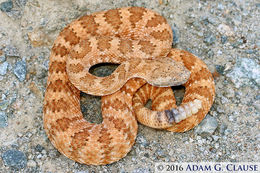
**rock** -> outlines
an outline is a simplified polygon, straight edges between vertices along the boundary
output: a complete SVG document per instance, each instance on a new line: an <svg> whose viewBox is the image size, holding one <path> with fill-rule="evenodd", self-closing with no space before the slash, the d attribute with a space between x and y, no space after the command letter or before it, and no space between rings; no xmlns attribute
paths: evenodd
<svg viewBox="0 0 260 173"><path fill-rule="evenodd" d="M232 44L233 48L237 48L243 44L243 40L242 39L238 39L235 43Z"/></svg>
<svg viewBox="0 0 260 173"><path fill-rule="evenodd" d="M27 73L26 66L26 62L24 61L18 61L15 65L14 69L14 73L19 80L21 82L25 80L26 74Z"/></svg>
<svg viewBox="0 0 260 173"><path fill-rule="evenodd" d="M220 33L225 35L228 36L233 36L234 34L234 32L228 25L224 24L220 24L217 29Z"/></svg>
<svg viewBox="0 0 260 173"><path fill-rule="evenodd" d="M227 42L227 36L223 35L222 37L221 35L221 43L224 44Z"/></svg>
<svg viewBox="0 0 260 173"><path fill-rule="evenodd" d="M208 17L208 22L212 24L212 25L216 25L217 23L217 19L212 17Z"/></svg>
<svg viewBox="0 0 260 173"><path fill-rule="evenodd" d="M239 88L240 86L247 85L260 85L260 66L255 60L248 58L239 58L237 61L235 66L231 72L226 75L228 76L235 85L236 88Z"/></svg>
<svg viewBox="0 0 260 173"><path fill-rule="evenodd" d="M0 64L0 75L2 75L2 76L6 74L7 72L8 66L8 62L3 62L5 63Z"/></svg>
<svg viewBox="0 0 260 173"><path fill-rule="evenodd" d="M27 160L26 156L23 152L16 150L11 149L13 150L8 150L2 154L2 158L5 165L11 167L15 169L20 169L25 168L27 164Z"/></svg>
<svg viewBox="0 0 260 173"><path fill-rule="evenodd" d="M148 158L150 157L149 154L149 153L145 153L144 155L147 159Z"/></svg>
<svg viewBox="0 0 260 173"><path fill-rule="evenodd" d="M45 68L37 68L36 75L36 76L38 79L42 79L46 77L48 73L46 69L45 71Z"/></svg>
<svg viewBox="0 0 260 173"><path fill-rule="evenodd" d="M36 151L41 152L42 152L43 149L44 151L44 147L39 144L37 144L35 148Z"/></svg>
<svg viewBox="0 0 260 173"><path fill-rule="evenodd" d="M6 56L13 57L19 57L20 55L17 48L13 46L9 45L5 47L4 50Z"/></svg>
<svg viewBox="0 0 260 173"><path fill-rule="evenodd" d="M212 136L214 140L214 141L218 141L220 137L216 135L212 135Z"/></svg>
<svg viewBox="0 0 260 173"><path fill-rule="evenodd" d="M30 167L36 167L37 165L37 164L34 160L30 160L27 162L27 166Z"/></svg>
<svg viewBox="0 0 260 173"><path fill-rule="evenodd" d="M0 102L0 110L2 110L2 111L7 109L9 105L10 104L8 100L4 100Z"/></svg>
<svg viewBox="0 0 260 173"><path fill-rule="evenodd" d="M4 12L10 12L12 9L13 8L13 4L12 0L7 0L9 1L2 2L0 5L0 10Z"/></svg>
<svg viewBox="0 0 260 173"><path fill-rule="evenodd" d="M224 71L225 67L221 65L216 65L216 70L219 74L224 75Z"/></svg>
<svg viewBox="0 0 260 173"><path fill-rule="evenodd" d="M224 135L226 128L227 130L227 125L225 124L221 124L219 128L219 132L223 135Z"/></svg>
<svg viewBox="0 0 260 173"><path fill-rule="evenodd" d="M226 129L224 132L225 135L228 135L232 133L232 130L230 129Z"/></svg>
<svg viewBox="0 0 260 173"><path fill-rule="evenodd" d="M51 149L53 150L49 150L48 154L48 158L49 157L53 159L57 159L61 154L55 149Z"/></svg>
<svg viewBox="0 0 260 173"><path fill-rule="evenodd" d="M253 54L257 52L256 50L248 49L250 50L245 50L245 53L249 54Z"/></svg>
<svg viewBox="0 0 260 173"><path fill-rule="evenodd" d="M37 98L42 100L43 98L43 96L38 86L33 82L31 82L29 86L29 88L31 91Z"/></svg>
<svg viewBox="0 0 260 173"><path fill-rule="evenodd" d="M199 124L195 130L195 134L196 133L200 135L205 137L208 136L212 135L216 129L218 125L218 123L215 117L214 117L207 115L205 119Z"/></svg>
<svg viewBox="0 0 260 173"><path fill-rule="evenodd" d="M20 7L24 7L26 4L28 0L16 0L16 4Z"/></svg>
<svg viewBox="0 0 260 173"><path fill-rule="evenodd" d="M28 33L28 37L30 41L33 46L34 47L38 47L51 45L51 42L52 44L50 37L49 39L49 35L44 33L42 30L38 29L37 29L33 31Z"/></svg>
<svg viewBox="0 0 260 173"><path fill-rule="evenodd" d="M132 173L150 173L150 170L147 168L137 168L133 170Z"/></svg>
<svg viewBox="0 0 260 173"><path fill-rule="evenodd" d="M216 38L216 36L212 33L208 33L210 34L206 34L204 37L204 43L208 44L206 45L211 45L215 42Z"/></svg>
<svg viewBox="0 0 260 173"><path fill-rule="evenodd" d="M214 52L210 49L207 53L208 57L211 58L214 56Z"/></svg>
<svg viewBox="0 0 260 173"><path fill-rule="evenodd" d="M260 112L260 101L258 100L254 102L253 105L258 112Z"/></svg>
<svg viewBox="0 0 260 173"><path fill-rule="evenodd" d="M7 127L8 126L7 117L6 113L4 112L0 112L0 128Z"/></svg>
<svg viewBox="0 0 260 173"><path fill-rule="evenodd" d="M87 170L83 171L77 171L74 173L89 173L89 171Z"/></svg>
<svg viewBox="0 0 260 173"><path fill-rule="evenodd" d="M136 143L140 144L142 147L146 147L150 144L149 143L143 135L138 135L136 139Z"/></svg>
<svg viewBox="0 0 260 173"><path fill-rule="evenodd" d="M178 42L179 44L179 33L177 27L172 27L173 37L173 43L172 44L173 46L177 44Z"/></svg>
<svg viewBox="0 0 260 173"><path fill-rule="evenodd" d="M219 10L223 10L224 8L224 7L220 2L217 6L218 11Z"/></svg>
<svg viewBox="0 0 260 173"><path fill-rule="evenodd" d="M1 55L0 58L0 63L4 63L2 62L6 61L6 59L5 55Z"/></svg>
<svg viewBox="0 0 260 173"><path fill-rule="evenodd" d="M164 150L160 149L157 149L155 152L155 156L162 158L166 157L167 156Z"/></svg>
<svg viewBox="0 0 260 173"><path fill-rule="evenodd" d="M212 17L207 17L205 16L201 18L201 21L206 25L208 25L210 23L214 25L218 24L217 23L217 20L216 19Z"/></svg>

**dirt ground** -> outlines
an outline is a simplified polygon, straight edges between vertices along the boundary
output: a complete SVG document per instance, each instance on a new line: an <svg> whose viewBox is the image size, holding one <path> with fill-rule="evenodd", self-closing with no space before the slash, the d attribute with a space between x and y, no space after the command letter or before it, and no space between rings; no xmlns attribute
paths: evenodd
<svg viewBox="0 0 260 173"><path fill-rule="evenodd" d="M154 166L156 162L220 162L228 161L237 162L260 162L260 95L259 91L260 81L259 51L260 43L260 2L256 0L221 0L217 1L195 0L105 0L77 0L73 1L67 0L0 0L0 172L46 172L50 173L63 172L83 173L94 172L131 172L135 173L154 172ZM136 142L130 153L124 158L117 162L106 166L89 166L77 163L60 154L53 146L48 139L43 128L43 101L46 84L48 67L48 61L52 44L61 30L74 19L89 13L126 6L140 6L152 9L164 16L172 27L174 34L173 46L182 49L192 52L206 63L213 74L216 86L216 97L213 105L205 120L196 128L184 133L174 133L153 129L140 125ZM94 122L100 119L100 97L85 95L82 99L82 109L87 119ZM178 90L176 94L179 100L184 90ZM100 68L101 73L111 70Z"/></svg>

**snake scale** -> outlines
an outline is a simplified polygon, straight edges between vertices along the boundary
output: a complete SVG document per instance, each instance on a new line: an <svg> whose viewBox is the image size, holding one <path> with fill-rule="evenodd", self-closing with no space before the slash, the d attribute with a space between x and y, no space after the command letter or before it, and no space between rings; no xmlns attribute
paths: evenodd
<svg viewBox="0 0 260 173"><path fill-rule="evenodd" d="M172 131L181 132L191 129L199 123L207 113L213 103L215 92L214 82L211 74L204 63L189 52L170 48L173 36L171 28L164 17L148 9L140 7L125 7L122 8L99 12L84 16L74 21L64 28L54 42L50 57L47 85L44 102L44 128L52 144L67 157L80 163L98 165L102 165L112 163L122 158L132 149L137 133L137 120L141 123L154 128L165 129ZM85 120L80 109L80 91L90 94L101 96L103 122L99 124L94 124ZM120 64L111 75L104 77L98 77L90 74L89 70L93 65L106 62ZM181 105L177 107L173 93L169 86L184 85L186 89L184 98ZM148 99L153 99L152 110L145 108L144 105Z"/></svg>

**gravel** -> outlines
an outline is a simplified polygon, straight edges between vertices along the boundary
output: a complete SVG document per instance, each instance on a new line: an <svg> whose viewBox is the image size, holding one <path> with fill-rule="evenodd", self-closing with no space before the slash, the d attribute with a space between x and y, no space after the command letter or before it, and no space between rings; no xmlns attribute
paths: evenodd
<svg viewBox="0 0 260 173"><path fill-rule="evenodd" d="M218 126L218 122L217 122L216 118L215 118L211 116L207 115L206 118L204 118L202 122L195 128L195 133L199 134L200 135L205 137L208 136L212 135L215 131Z"/></svg>
<svg viewBox="0 0 260 173"><path fill-rule="evenodd" d="M5 110L7 109L9 105L9 101L7 100L2 100L4 101L0 101L0 110L4 111Z"/></svg>
<svg viewBox="0 0 260 173"><path fill-rule="evenodd" d="M6 61L6 59L5 55L1 55L0 58L0 63L4 63L2 62Z"/></svg>
<svg viewBox="0 0 260 173"><path fill-rule="evenodd" d="M179 31L177 27L176 26L176 25L172 27L173 37L173 41L172 45L174 46L178 44L179 42Z"/></svg>
<svg viewBox="0 0 260 173"><path fill-rule="evenodd" d="M19 57L20 55L20 54L17 48L11 45L9 45L5 47L4 50L5 56L10 57Z"/></svg>
<svg viewBox="0 0 260 173"><path fill-rule="evenodd" d="M8 62L3 62L5 63L0 64L0 75L2 75L2 76L6 74L7 72L8 66Z"/></svg>
<svg viewBox="0 0 260 173"><path fill-rule="evenodd" d="M204 41L208 46L214 44L216 40L216 36L212 33L209 33L204 36Z"/></svg>
<svg viewBox="0 0 260 173"><path fill-rule="evenodd" d="M3 128L8 126L7 117L6 113L4 112L0 112L0 128Z"/></svg>
<svg viewBox="0 0 260 173"><path fill-rule="evenodd" d="M255 60L247 58L239 58L237 61L235 66L231 72L227 74L227 77L230 77L231 80L234 84L237 89L243 85L254 85L259 87L260 85L260 66Z"/></svg>
<svg viewBox="0 0 260 173"><path fill-rule="evenodd" d="M9 1L2 2L0 5L0 10L4 12L10 12L12 9L13 8L13 4L12 0L7 0Z"/></svg>
<svg viewBox="0 0 260 173"><path fill-rule="evenodd" d="M24 153L20 151L16 150L8 150L2 154L2 158L4 162L5 165L15 169L21 169L25 167L27 163L27 159Z"/></svg>
<svg viewBox="0 0 260 173"><path fill-rule="evenodd" d="M26 74L27 73L26 66L26 62L24 61L18 61L15 65L14 70L15 71L13 71L15 75L19 80L21 82L25 80Z"/></svg>
<svg viewBox="0 0 260 173"><path fill-rule="evenodd" d="M257 0L230 0L208 1L203 0L195 1L141 0L137 1L117 0L97 1L86 0L82 1L63 1L41 0L36 1L18 0L0 0L0 138L0 172L30 172L34 173L45 172L123 172L127 173L138 172L154 172L155 162L244 162L260 162L259 143L260 136L259 131L260 104L259 81L259 62L260 34L259 30L260 16L259 12L260 4ZM43 100L45 92L48 73L48 63L52 44L62 29L69 23L80 16L94 12L124 6L143 6L154 10L163 15L171 25L174 34L173 41L174 47L190 51L204 61L213 75L216 87L216 95L213 106L207 116L196 128L184 133L173 133L162 130L156 130L139 124L136 142L127 156L115 163L103 166L88 166L77 163L67 158L57 151L48 139L43 126ZM81 109L86 119L97 124L102 122L100 97L81 94ZM100 76L105 76L110 74L116 69L117 65L98 65L90 71L94 74ZM175 87L176 103L180 103L184 94L184 87Z"/></svg>

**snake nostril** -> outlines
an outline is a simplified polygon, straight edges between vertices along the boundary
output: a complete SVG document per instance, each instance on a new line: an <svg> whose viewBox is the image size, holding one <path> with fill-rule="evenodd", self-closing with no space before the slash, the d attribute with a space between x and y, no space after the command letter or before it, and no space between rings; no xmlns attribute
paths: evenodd
<svg viewBox="0 0 260 173"><path fill-rule="evenodd" d="M91 66L90 70L89 68L89 73L90 73L95 76L100 77L105 77L111 75L120 64L112 63L101 63Z"/></svg>

